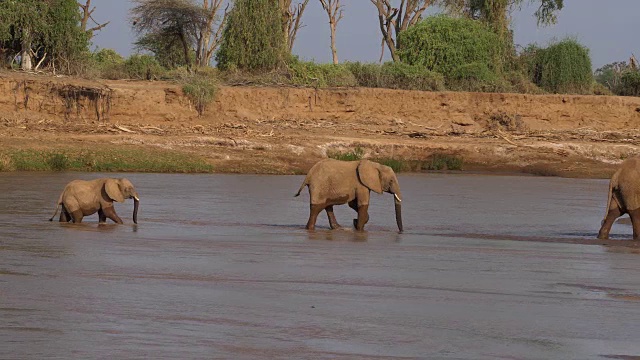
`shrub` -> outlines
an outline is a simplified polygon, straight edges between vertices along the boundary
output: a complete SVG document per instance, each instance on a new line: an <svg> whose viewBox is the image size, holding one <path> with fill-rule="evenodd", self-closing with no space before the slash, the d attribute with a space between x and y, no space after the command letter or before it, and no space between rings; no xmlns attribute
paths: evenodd
<svg viewBox="0 0 640 360"><path fill-rule="evenodd" d="M533 61L530 65L530 73L532 76L532 81L547 91L555 93L589 93L592 87L593 81L592 67L588 49L572 39L566 39L552 45L545 49L539 49L535 50L535 56Z"/></svg>
<svg viewBox="0 0 640 360"><path fill-rule="evenodd" d="M462 170L463 160L462 158L454 155L450 155L438 153L432 155L430 160L426 161L423 165L423 170Z"/></svg>
<svg viewBox="0 0 640 360"><path fill-rule="evenodd" d="M485 25L478 21L464 18L454 18L442 15L429 17L412 27L402 32L398 39L398 55L403 62L412 65L420 65L429 70L442 74L447 78L452 75L459 66L476 63L485 64L492 73L501 68L498 57L501 52L502 47L500 38Z"/></svg>
<svg viewBox="0 0 640 360"><path fill-rule="evenodd" d="M328 154L328 157L333 159L345 161L355 161L362 160L362 159L364 155L364 150L360 147L356 147L354 150L346 153L338 153L340 152L332 153Z"/></svg>
<svg viewBox="0 0 640 360"><path fill-rule="evenodd" d="M449 90L462 91L489 92L507 92L512 90L512 86L504 79L492 72L486 64L475 62L477 63L465 64L460 66L455 69L447 80L447 87Z"/></svg>
<svg viewBox="0 0 640 360"><path fill-rule="evenodd" d="M216 60L220 68L224 70L234 67L240 70L272 70L283 65L286 59L288 52L282 27L282 15L277 1L269 0L236 0L234 6L229 15L228 20L223 32L221 45L216 55Z"/></svg>
<svg viewBox="0 0 640 360"><path fill-rule="evenodd" d="M153 56L148 55L134 54L129 57L123 64L123 71L130 79L145 79L149 80L153 78L160 78L166 71Z"/></svg>
<svg viewBox="0 0 640 360"><path fill-rule="evenodd" d="M616 92L620 95L627 96L640 96L640 71L634 70L628 70L622 74L620 83L619 87Z"/></svg>
<svg viewBox="0 0 640 360"><path fill-rule="evenodd" d="M68 169L69 165L69 160L67 156L65 154L61 153L51 153L47 159L47 163L52 170L56 171L60 171Z"/></svg>
<svg viewBox="0 0 640 360"><path fill-rule="evenodd" d="M208 104L214 99L217 88L217 81L214 77L208 76L205 74L197 74L192 76L191 76L184 79L182 88L184 93L194 104L199 115L202 116Z"/></svg>
<svg viewBox="0 0 640 360"><path fill-rule="evenodd" d="M342 64L317 64L313 62L305 62L294 60L289 64L289 73L293 84L322 87L356 86L357 82L354 76L346 65Z"/></svg>
<svg viewBox="0 0 640 360"><path fill-rule="evenodd" d="M346 64L349 69L354 76L359 86L379 88L384 88L414 90L439 91L444 89L444 79L441 74L428 70L424 66L416 65L409 65L404 63L388 62L381 65L373 64L364 64L357 62Z"/></svg>

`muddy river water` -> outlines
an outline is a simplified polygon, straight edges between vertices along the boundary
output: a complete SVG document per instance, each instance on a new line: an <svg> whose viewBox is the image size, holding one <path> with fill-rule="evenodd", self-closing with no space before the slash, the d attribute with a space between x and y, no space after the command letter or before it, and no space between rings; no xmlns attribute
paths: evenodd
<svg viewBox="0 0 640 360"><path fill-rule="evenodd" d="M76 178L92 179L100 174L64 173L58 174L0 173L0 359L112 359L119 358L182 359L330 358L339 359L405 358L440 359L561 359L633 358L640 355L640 252L637 247L603 246L594 240L605 209L607 181L505 176L459 175L401 175L405 233L396 233L392 195L373 195L367 231L329 230L325 214L320 215L316 232L304 230L308 214L308 193L293 198L302 176L194 175L126 174L138 189L141 201L138 226L131 223L132 201L115 206L125 225L97 225L97 215L86 217L84 224L74 225L48 221L59 193L67 182ZM631 235L630 225L615 224L611 236L623 244ZM335 209L338 221L347 227L355 213L344 205Z"/></svg>

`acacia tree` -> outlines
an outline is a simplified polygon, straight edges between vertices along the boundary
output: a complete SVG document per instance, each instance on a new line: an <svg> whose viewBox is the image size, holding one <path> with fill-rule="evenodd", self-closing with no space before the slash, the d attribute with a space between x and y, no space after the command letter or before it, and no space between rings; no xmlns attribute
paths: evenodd
<svg viewBox="0 0 640 360"><path fill-rule="evenodd" d="M197 66L208 66L219 44L223 27L227 19L227 8L224 9L221 20L219 14L222 10L223 0L202 0L201 5L196 4L194 0L134 0L135 5L130 12L133 19L133 28L140 36L136 44L141 48L154 52L159 57L163 57L162 53L173 54L178 46L181 50L184 63L190 71L194 61Z"/></svg>
<svg viewBox="0 0 640 360"><path fill-rule="evenodd" d="M343 7L340 3L340 0L320 0L321 4L327 13L329 20L329 24L331 33L330 37L331 41L331 47L333 62L334 64L338 64L338 60L336 44L336 29L338 22L342 19L343 15Z"/></svg>
<svg viewBox="0 0 640 360"><path fill-rule="evenodd" d="M91 0L85 0L85 3L77 2L77 3L81 10L81 29L87 33L89 40L93 37L94 32L98 31L107 26L111 22L107 21L108 22L100 24L92 16L96 8L95 6L91 8ZM93 22L94 26L87 29L89 20Z"/></svg>
<svg viewBox="0 0 640 360"><path fill-rule="evenodd" d="M284 33L285 39L289 52L291 53L296 37L298 31L302 24L301 19L309 0L299 1L295 3L291 0L278 0L278 4L282 15L282 28Z"/></svg>

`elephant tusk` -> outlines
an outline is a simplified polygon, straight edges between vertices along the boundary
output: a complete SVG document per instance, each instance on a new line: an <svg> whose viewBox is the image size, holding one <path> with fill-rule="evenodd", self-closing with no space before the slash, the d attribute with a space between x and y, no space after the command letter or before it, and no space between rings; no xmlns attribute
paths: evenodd
<svg viewBox="0 0 640 360"><path fill-rule="evenodd" d="M133 196L134 200L139 201L139 198L137 196Z"/></svg>
<svg viewBox="0 0 640 360"><path fill-rule="evenodd" d="M399 202L403 201L398 197L398 195L394 193L394 196L397 201Z"/></svg>

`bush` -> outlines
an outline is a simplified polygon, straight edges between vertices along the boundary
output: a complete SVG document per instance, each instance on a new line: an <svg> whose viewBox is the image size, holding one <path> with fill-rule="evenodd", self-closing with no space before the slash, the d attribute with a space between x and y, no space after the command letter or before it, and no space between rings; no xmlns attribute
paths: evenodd
<svg viewBox="0 0 640 360"><path fill-rule="evenodd" d="M534 49L534 59L530 63L529 73L532 77L532 81L542 88L550 92L557 93L579 93L586 94L591 92L593 81L592 67L588 49L572 39L565 39L550 46L545 49Z"/></svg>
<svg viewBox="0 0 640 360"><path fill-rule="evenodd" d="M183 80L183 86L182 88L184 93L194 104L199 115L202 116L208 104L214 99L217 88L217 81L214 77L208 76L205 74L196 74L196 75L188 77Z"/></svg>
<svg viewBox="0 0 640 360"><path fill-rule="evenodd" d="M454 18L442 15L429 17L412 27L402 32L398 39L398 55L403 62L412 65L419 65L443 75L447 78L453 75L457 68L464 65L473 64L486 64L489 71L494 72L501 69L499 55L502 49L502 42L499 37L486 26L480 22L464 18Z"/></svg>
<svg viewBox="0 0 640 360"><path fill-rule="evenodd" d="M353 63L347 63L346 65L355 78L358 86L380 88L384 88L414 90L439 91L444 89L444 79L442 75L432 71L427 70L424 66L414 65L410 65L402 63L388 62L382 65L372 64L364 64L357 62Z"/></svg>
<svg viewBox="0 0 640 360"><path fill-rule="evenodd" d="M123 71L127 76L128 78L135 79L145 79L149 80L153 78L161 78L166 71L153 56L148 55L134 54L129 57L123 64Z"/></svg>
<svg viewBox="0 0 640 360"><path fill-rule="evenodd" d="M328 154L328 157L333 159L345 161L355 161L362 160L362 159L364 155L364 151L361 147L357 147L352 151L344 153L337 152Z"/></svg>
<svg viewBox="0 0 640 360"><path fill-rule="evenodd" d="M282 27L282 15L277 1L269 0L236 0L234 6L229 15L228 20L223 32L221 45L216 55L217 66L223 70L234 68L241 70L273 70L284 64L288 51Z"/></svg>
<svg viewBox="0 0 640 360"><path fill-rule="evenodd" d="M436 153L432 155L430 160L426 161L423 165L423 170L462 170L463 162L463 158L453 155L444 154Z"/></svg>
<svg viewBox="0 0 640 360"><path fill-rule="evenodd" d="M621 77L620 85L616 92L617 94L625 96L640 96L640 71L634 70L630 70L623 73Z"/></svg>
<svg viewBox="0 0 640 360"><path fill-rule="evenodd" d="M512 90L512 86L504 79L492 72L486 64L475 62L477 63L465 64L460 66L455 69L447 80L447 87L449 90L462 91L487 92L507 92Z"/></svg>
<svg viewBox="0 0 640 360"><path fill-rule="evenodd" d="M357 82L354 76L346 65L342 64L337 65L333 64L318 64L311 62L305 62L294 60L289 64L289 71L292 83L298 85L303 85L319 87L329 87L352 86L356 86Z"/></svg>

